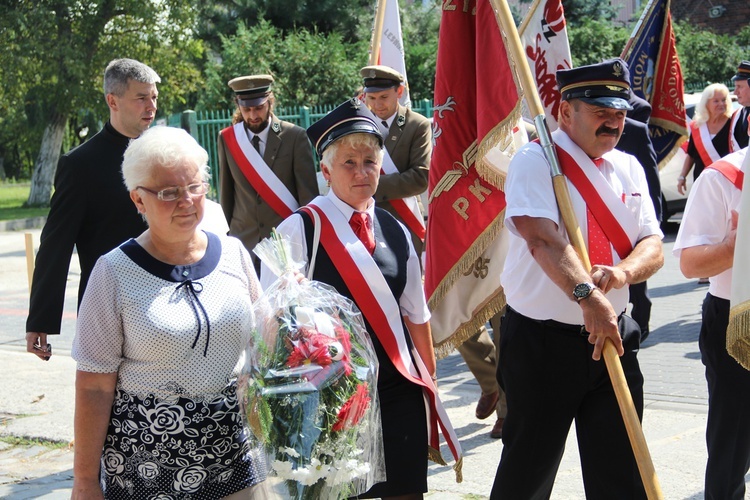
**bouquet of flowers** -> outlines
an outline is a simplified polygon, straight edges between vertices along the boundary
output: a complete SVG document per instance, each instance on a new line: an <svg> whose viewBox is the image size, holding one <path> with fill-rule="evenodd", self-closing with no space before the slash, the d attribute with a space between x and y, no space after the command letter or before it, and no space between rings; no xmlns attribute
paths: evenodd
<svg viewBox="0 0 750 500"><path fill-rule="evenodd" d="M344 498L362 493L385 478L379 405L376 391L378 362L360 313L354 304L327 285L316 281L296 280L302 264L290 261L290 243L274 232L271 238L262 241L254 251L279 278L266 291L258 316L262 318L246 355L244 375L240 380L240 398L247 427L264 446L268 454L269 476L282 480L291 499Z"/></svg>

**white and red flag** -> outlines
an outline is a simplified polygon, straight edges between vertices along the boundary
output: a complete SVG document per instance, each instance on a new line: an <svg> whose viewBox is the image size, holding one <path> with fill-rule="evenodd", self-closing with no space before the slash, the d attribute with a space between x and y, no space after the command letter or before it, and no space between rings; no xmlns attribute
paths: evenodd
<svg viewBox="0 0 750 500"><path fill-rule="evenodd" d="M442 358L476 331L505 304L499 279L504 261L506 241L502 236L505 198L502 188L503 175L489 165L486 156L499 146L510 156L516 146L513 135L521 117L521 92L490 0L472 0L465 2L445 2L443 9L439 36L433 118L434 147L429 176L429 212L426 243L425 290L432 313L431 323L436 355Z"/></svg>
<svg viewBox="0 0 750 500"><path fill-rule="evenodd" d="M379 2L385 4L385 12L380 41L380 45L377 60L377 64L387 66L396 70L404 77L404 91L402 96L399 100L400 104L407 107L411 105L407 75L406 71L404 45L400 19L398 0L379 0Z"/></svg>
<svg viewBox="0 0 750 500"><path fill-rule="evenodd" d="M519 28L519 34L528 63L537 84L538 94L545 111L546 121L551 132L557 129L557 116L560 104L560 93L557 87L556 72L563 69L571 69L572 65L564 12L561 0L535 0Z"/></svg>

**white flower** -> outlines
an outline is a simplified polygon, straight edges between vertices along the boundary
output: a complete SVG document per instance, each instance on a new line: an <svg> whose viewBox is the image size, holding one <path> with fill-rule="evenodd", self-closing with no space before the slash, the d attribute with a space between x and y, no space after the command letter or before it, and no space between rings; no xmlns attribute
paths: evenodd
<svg viewBox="0 0 750 500"><path fill-rule="evenodd" d="M121 474L124 470L125 457L122 453L115 451L111 449L107 449L104 454L102 458L105 470L108 475L117 475Z"/></svg>
<svg viewBox="0 0 750 500"><path fill-rule="evenodd" d="M294 449L290 447L284 447L279 450L284 453L285 453L290 456L295 458L299 458L300 454Z"/></svg>
<svg viewBox="0 0 750 500"><path fill-rule="evenodd" d="M311 470L310 475L311 485L321 479L325 479L328 475L331 469L330 465L324 464L317 458L312 458L311 463Z"/></svg>
<svg viewBox="0 0 750 500"><path fill-rule="evenodd" d="M347 460L343 460L335 461L333 467L331 467L332 472L335 472L326 479L327 483L332 486L350 482L354 479L366 475L370 470L370 465L366 462L360 462L354 459Z"/></svg>
<svg viewBox="0 0 750 500"><path fill-rule="evenodd" d="M272 461L271 467L274 472L276 472L277 476L283 479L287 480L292 478L291 474L292 470L292 466L291 462L286 462L278 460Z"/></svg>
<svg viewBox="0 0 750 500"><path fill-rule="evenodd" d="M154 462L149 461L142 463L137 466L137 471L140 477L144 478L146 480L151 480L157 477L160 473L158 465Z"/></svg>
<svg viewBox="0 0 750 500"><path fill-rule="evenodd" d="M183 419L185 415L183 407L160 403L152 409L141 410L149 423L151 432L156 435L162 435L162 439L166 439L166 434L178 434L182 432L184 428Z"/></svg>
<svg viewBox="0 0 750 500"><path fill-rule="evenodd" d="M175 478L173 482L173 488L177 491L189 493L193 493L199 490L203 482L206 478L208 474L203 467L194 465L180 470L175 474Z"/></svg>
<svg viewBox="0 0 750 500"><path fill-rule="evenodd" d="M228 453L232 449L233 441L230 437L226 437L216 440L212 446L212 451L218 456L222 456Z"/></svg>

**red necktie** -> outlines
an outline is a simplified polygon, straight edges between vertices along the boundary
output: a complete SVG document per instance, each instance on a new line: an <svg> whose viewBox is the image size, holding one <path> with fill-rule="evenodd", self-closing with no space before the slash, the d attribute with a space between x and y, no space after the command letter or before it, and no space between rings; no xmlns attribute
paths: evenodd
<svg viewBox="0 0 750 500"><path fill-rule="evenodd" d="M600 264L609 266L613 265L612 255L610 243L604 232L589 208L587 207L588 242L589 244L589 258L592 265ZM597 168L601 168L604 160L601 158L593 160Z"/></svg>
<svg viewBox="0 0 750 500"><path fill-rule="evenodd" d="M370 254L371 256L374 252L375 246L374 234L370 226L370 221L367 213L354 211L351 217L349 223L354 232L358 237Z"/></svg>

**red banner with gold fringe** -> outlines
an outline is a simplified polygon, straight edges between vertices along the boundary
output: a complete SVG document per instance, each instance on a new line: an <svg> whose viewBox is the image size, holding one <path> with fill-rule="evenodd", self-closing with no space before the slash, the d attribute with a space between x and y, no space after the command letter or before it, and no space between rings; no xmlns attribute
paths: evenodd
<svg viewBox="0 0 750 500"><path fill-rule="evenodd" d="M485 162L485 155L499 146L513 148L512 133L520 117L520 90L490 0L444 1L443 5L438 50L433 119L434 145L429 178L429 212L426 247L425 290L432 313L432 331L438 357L445 355L475 332L504 304L499 278L504 258L502 237L505 197L502 188L503 175Z"/></svg>

